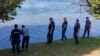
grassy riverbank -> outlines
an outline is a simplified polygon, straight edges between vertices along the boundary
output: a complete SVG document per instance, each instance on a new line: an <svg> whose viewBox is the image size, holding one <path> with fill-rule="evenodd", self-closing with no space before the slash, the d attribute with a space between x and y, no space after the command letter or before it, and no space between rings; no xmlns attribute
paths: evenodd
<svg viewBox="0 0 100 56"><path fill-rule="evenodd" d="M40 43L30 44L29 49L28 51L24 51L19 54L15 54L14 56L87 56L88 55L93 56L91 55L93 51L94 52L95 50L99 50L96 52L100 51L100 38L99 37L97 38L93 38L79 39L80 41L79 45L74 45L74 40L73 39L69 39L64 41L54 41L52 45L50 46L48 46L44 43ZM11 53L11 49L4 49L6 50L1 50L0 52L0 56L10 56L14 55ZM99 56L100 54L99 53L94 56L98 55Z"/></svg>

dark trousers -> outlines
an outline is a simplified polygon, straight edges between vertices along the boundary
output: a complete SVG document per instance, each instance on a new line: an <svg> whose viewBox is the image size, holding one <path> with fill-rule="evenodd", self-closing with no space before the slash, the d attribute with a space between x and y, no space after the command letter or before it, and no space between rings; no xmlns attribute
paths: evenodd
<svg viewBox="0 0 100 56"><path fill-rule="evenodd" d="M62 30L62 41L64 38L67 39L66 34L65 36L66 30Z"/></svg>
<svg viewBox="0 0 100 56"><path fill-rule="evenodd" d="M29 44L29 36L25 36L27 37L23 37L22 44L22 49L25 49L23 48L27 49Z"/></svg>
<svg viewBox="0 0 100 56"><path fill-rule="evenodd" d="M79 43L78 38L78 36L76 32L74 32L74 34L75 44L78 44Z"/></svg>
<svg viewBox="0 0 100 56"><path fill-rule="evenodd" d="M47 44L51 44L53 40L53 33L49 34L48 32L47 39Z"/></svg>
<svg viewBox="0 0 100 56"><path fill-rule="evenodd" d="M89 38L90 32L90 30L89 29L85 29L84 32L83 37L84 39L87 32L87 38Z"/></svg>
<svg viewBox="0 0 100 56"><path fill-rule="evenodd" d="M20 44L20 40L16 41L13 40L12 43L12 49L13 53L15 53L17 49L17 53L21 52L20 51L20 46L19 48Z"/></svg>

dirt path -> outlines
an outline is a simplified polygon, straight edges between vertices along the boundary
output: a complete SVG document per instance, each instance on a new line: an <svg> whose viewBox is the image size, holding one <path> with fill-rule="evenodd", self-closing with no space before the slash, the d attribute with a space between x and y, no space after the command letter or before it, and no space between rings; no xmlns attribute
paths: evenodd
<svg viewBox="0 0 100 56"><path fill-rule="evenodd" d="M88 54L84 54L83 56L100 56L100 48L96 50L95 50Z"/></svg>

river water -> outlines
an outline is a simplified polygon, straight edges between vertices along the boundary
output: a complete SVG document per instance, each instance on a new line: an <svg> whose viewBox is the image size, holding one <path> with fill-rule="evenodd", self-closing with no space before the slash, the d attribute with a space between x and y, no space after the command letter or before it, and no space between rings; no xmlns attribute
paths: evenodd
<svg viewBox="0 0 100 56"><path fill-rule="evenodd" d="M46 28L48 28L49 20L50 17L53 17L56 25L54 36L54 40L58 40L61 39L61 27L63 20L64 17L67 17L68 23L68 29L66 33L67 37L69 38L73 38L73 30L74 24L76 19L79 19L80 21L81 26L80 37L83 35L84 28L86 17L89 16L92 23L91 36L100 36L100 31L99 33L100 27L99 28L100 22L100 20L95 19L94 17L88 14L88 11L87 13L85 7L82 7L81 13L82 12L81 14L80 11L80 7L78 4L74 4L79 2L76 0L25 0L25 3L24 1L22 6L21 4L22 8L21 9L17 9L17 11L18 15L15 17L16 19L9 22L9 21L5 23L0 23L0 49L12 48L11 47L11 45L9 39L10 33L13 28L14 23L15 24L18 24L19 25L19 29L22 24L26 25L29 30L30 34L30 43L43 42L47 41L46 40L47 32L48 29Z"/></svg>

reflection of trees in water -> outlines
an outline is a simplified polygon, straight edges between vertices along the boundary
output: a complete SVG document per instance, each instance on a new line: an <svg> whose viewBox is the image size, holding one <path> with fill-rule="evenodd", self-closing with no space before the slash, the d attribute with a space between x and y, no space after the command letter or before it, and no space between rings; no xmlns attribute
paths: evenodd
<svg viewBox="0 0 100 56"><path fill-rule="evenodd" d="M24 0L0 0L0 20L2 20L2 22L9 21L14 19L14 15L15 17L17 15L16 10L17 7L21 8L21 6L20 6ZM89 13L97 18L100 18L100 0L77 0L82 2L79 2L80 6L80 14L81 12L81 8L82 6L86 6L88 9L87 10Z"/></svg>
<svg viewBox="0 0 100 56"><path fill-rule="evenodd" d="M2 22L9 21L14 19L14 15L15 17L17 15L16 10L17 7L20 8L22 7L20 6L24 0L0 0L0 20L2 20Z"/></svg>
<svg viewBox="0 0 100 56"><path fill-rule="evenodd" d="M89 15L90 14L95 17L95 18L100 19L100 0L74 0L77 2L75 3L71 3L74 4L78 4L80 7L80 13L83 13L81 11L83 6L84 7L85 7L87 11L88 13L89 11Z"/></svg>

